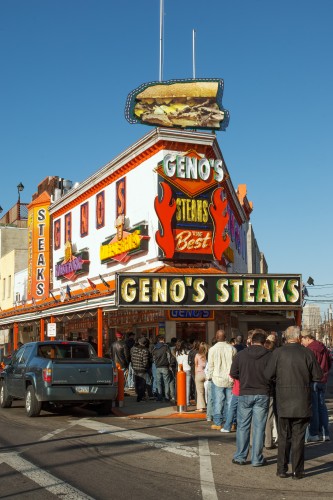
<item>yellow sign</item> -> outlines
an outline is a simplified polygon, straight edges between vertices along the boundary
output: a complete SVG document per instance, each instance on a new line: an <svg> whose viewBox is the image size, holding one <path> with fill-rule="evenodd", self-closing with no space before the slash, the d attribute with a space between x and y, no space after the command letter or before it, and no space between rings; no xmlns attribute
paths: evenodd
<svg viewBox="0 0 333 500"><path fill-rule="evenodd" d="M100 249L100 258L103 262L103 260L110 259L125 252L128 252L140 248L140 231L136 229L133 233L129 234L122 239L118 241L112 242L107 245L102 245Z"/></svg>

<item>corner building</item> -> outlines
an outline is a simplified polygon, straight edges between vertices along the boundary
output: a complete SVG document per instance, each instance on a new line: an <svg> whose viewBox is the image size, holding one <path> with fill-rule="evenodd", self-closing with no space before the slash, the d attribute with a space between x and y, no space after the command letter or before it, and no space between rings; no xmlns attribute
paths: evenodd
<svg viewBox="0 0 333 500"><path fill-rule="evenodd" d="M46 335L48 323L56 323L57 338L71 340L93 336L98 341L98 354L102 355L107 350L116 330L154 337L159 333L164 333L168 342L173 337L189 340L196 338L210 342L218 328L225 328L229 338L240 331L245 334L250 326L284 329L289 324L294 322L301 306L294 278L287 280L276 279L273 284L261 284L260 272L267 269L266 261L256 242L250 220L253 207L247 198L246 185L241 185L235 190L215 135L209 133L156 128L91 176L56 200L50 199L42 237L48 241L40 247L34 243L39 234L35 227L31 233L32 247L38 250L29 252L28 273L28 301L24 306L0 315L1 324L12 324L15 346L23 323L35 323L41 339ZM205 296L205 284L222 275L230 276L234 283L230 291L221 281L219 301L213 305ZM138 295L135 300L122 292L125 279L139 276ZM251 272L256 278L256 291L251 279L239 282L236 277ZM259 312L256 302L259 295L259 308L264 305L269 314ZM154 277L154 297L151 282L141 280L147 276ZM49 197L40 196L39 207ZM198 283L198 288L194 290L191 283ZM213 301L218 294L212 290Z"/></svg>

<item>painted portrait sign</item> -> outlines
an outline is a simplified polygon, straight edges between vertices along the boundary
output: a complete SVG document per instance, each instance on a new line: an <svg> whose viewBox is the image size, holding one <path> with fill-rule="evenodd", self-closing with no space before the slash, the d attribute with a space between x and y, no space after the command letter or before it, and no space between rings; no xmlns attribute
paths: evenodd
<svg viewBox="0 0 333 500"><path fill-rule="evenodd" d="M150 238L148 235L148 224L139 224L129 228L125 227L126 205L126 176L116 181L116 196L115 217L114 226L117 232L106 238L100 247L100 260L102 264L122 263L126 263L136 254L148 251L148 242Z"/></svg>
<svg viewBox="0 0 333 500"><path fill-rule="evenodd" d="M67 241L65 245L65 254L63 258L55 265L55 276L57 279L75 281L77 277L83 274L87 274L89 271L89 266L90 262L89 257L89 253L86 248L81 250L77 252L73 252L71 241Z"/></svg>

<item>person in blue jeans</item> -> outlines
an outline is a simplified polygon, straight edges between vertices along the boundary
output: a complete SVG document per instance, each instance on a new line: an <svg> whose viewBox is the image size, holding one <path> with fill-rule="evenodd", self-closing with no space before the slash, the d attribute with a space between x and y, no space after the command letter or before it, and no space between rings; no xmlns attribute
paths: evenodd
<svg viewBox="0 0 333 500"><path fill-rule="evenodd" d="M158 335L157 342L154 346L152 351L152 355L156 368L157 401L162 401L164 396L165 401L170 402L168 401L174 402L175 398L175 394L174 385L172 384L171 357L172 356L169 347L165 342L165 337L162 335Z"/></svg>
<svg viewBox="0 0 333 500"><path fill-rule="evenodd" d="M233 361L230 372L231 377L240 381L240 394L238 399L237 420L236 449L232 462L237 465L245 465L249 452L251 424L253 429L251 460L252 466L257 467L266 465L266 461L263 455L265 429L269 405L269 392L270 388L269 383L264 374L264 371L269 361L271 354L264 346L267 335L262 329L254 329L252 336L251 345L247 348L239 352Z"/></svg>
<svg viewBox="0 0 333 500"><path fill-rule="evenodd" d="M210 428L213 430L221 430L223 418L225 418L229 409L232 393L231 393L233 382L229 375L232 362L237 353L236 349L226 342L226 333L222 330L218 330L216 333L216 343L209 349L208 356L207 381L211 381L211 391L213 402L213 423Z"/></svg>
<svg viewBox="0 0 333 500"><path fill-rule="evenodd" d="M221 430L222 433L228 433L235 429L237 418L237 413L239 393L239 380L235 379L234 384L232 390L232 395L228 413L227 413L225 422L223 427Z"/></svg>
<svg viewBox="0 0 333 500"><path fill-rule="evenodd" d="M326 385L327 387L328 376L332 363L329 352L325 345L321 342L316 340L306 329L301 332L301 344L312 351L323 372L323 376L321 382L313 382L311 385L311 394L312 414L309 427L306 434L306 441L319 441L319 436L322 435L323 441L330 441L329 430L329 424L328 411L325 401Z"/></svg>
<svg viewBox="0 0 333 500"><path fill-rule="evenodd" d="M309 431L309 437L315 435L316 435L316 430L318 430L318 437L321 433L324 441L330 441L329 430L329 421L328 412L325 400L326 388L326 384L321 382L313 382L312 385L311 390L312 410L313 414L310 420Z"/></svg>

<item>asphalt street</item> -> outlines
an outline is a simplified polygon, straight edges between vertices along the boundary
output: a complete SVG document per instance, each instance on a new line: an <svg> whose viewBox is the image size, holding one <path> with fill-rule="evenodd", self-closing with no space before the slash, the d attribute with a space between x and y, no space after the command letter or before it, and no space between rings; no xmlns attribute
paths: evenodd
<svg viewBox="0 0 333 500"><path fill-rule="evenodd" d="M251 465L237 466L231 463L235 447L235 433L225 434L210 429L210 424L203 418L196 418L193 413L190 418L180 418L164 404L159 407L133 403L134 398L128 398L123 409L116 414L100 418L93 410L77 409L60 414L42 412L39 418L26 418L23 402L15 401L11 409L0 409L0 499L23 499L33 500L59 498L68 500L77 499L152 499L167 500L195 498L206 500L273 499L320 499L333 497L333 442L306 444L306 478L300 481L276 478L276 450L265 450L268 466L254 469ZM333 393L329 392L329 405L332 429Z"/></svg>

